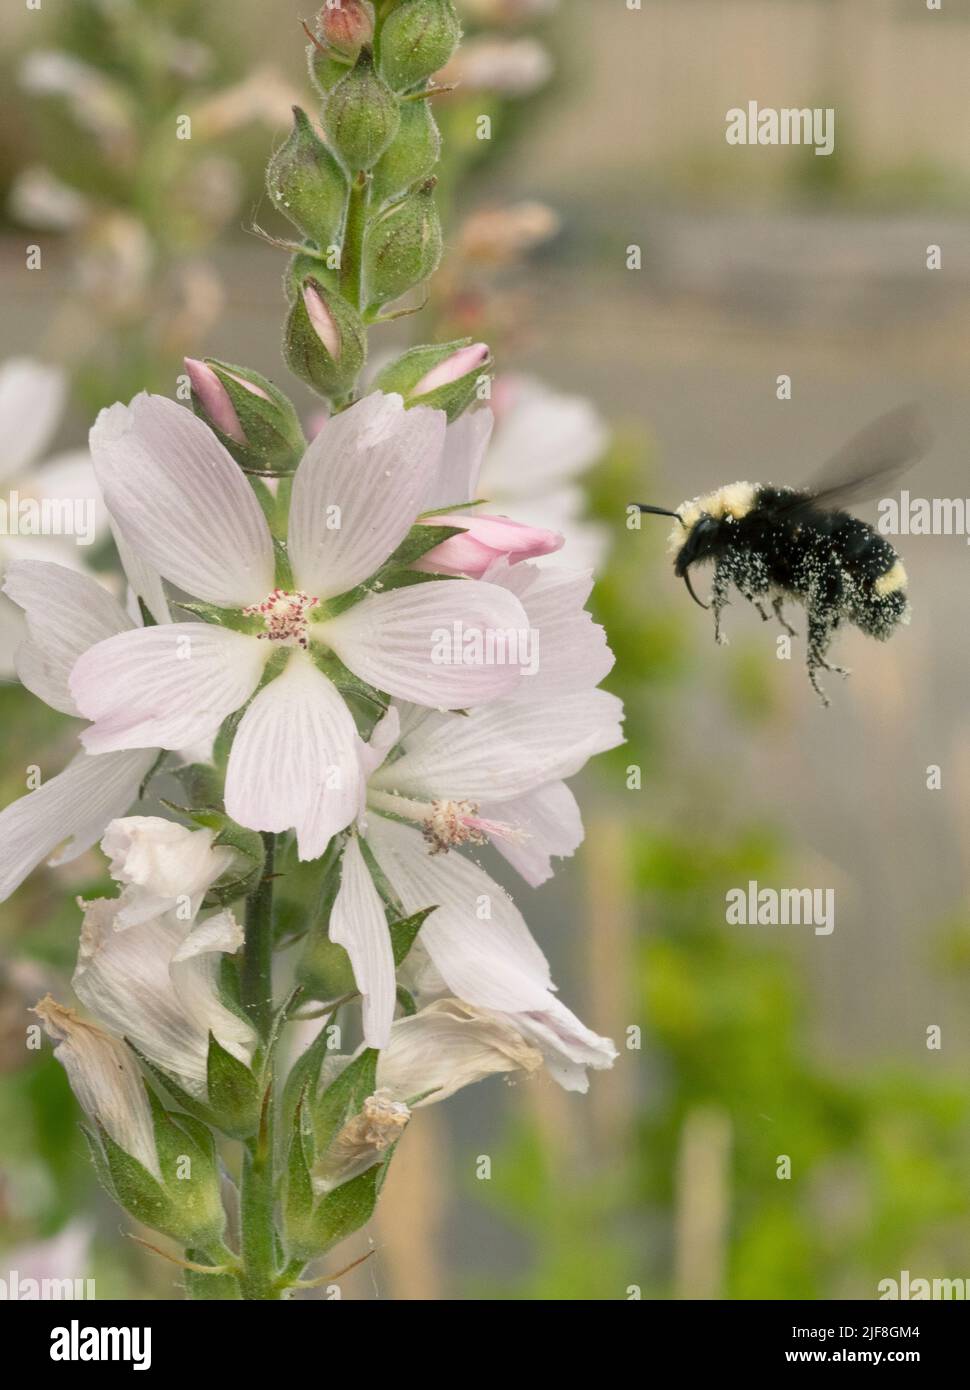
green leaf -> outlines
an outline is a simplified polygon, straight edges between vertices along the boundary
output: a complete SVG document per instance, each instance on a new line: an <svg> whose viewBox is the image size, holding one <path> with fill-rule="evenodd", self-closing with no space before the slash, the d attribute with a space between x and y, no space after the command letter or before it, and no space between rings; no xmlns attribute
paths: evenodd
<svg viewBox="0 0 970 1390"><path fill-rule="evenodd" d="M406 1016L412 1016L416 1014L417 1008L414 998L408 990L399 985L396 991L396 996L398 1001Z"/></svg>
<svg viewBox="0 0 970 1390"><path fill-rule="evenodd" d="M235 1138L247 1138L255 1133L259 1124L261 1104L261 1093L259 1081L250 1069L225 1049L210 1031L207 1059L207 1084L209 1103L220 1129Z"/></svg>
<svg viewBox="0 0 970 1390"><path fill-rule="evenodd" d="M284 1223L288 1252L292 1255L305 1255L308 1259L314 1252L312 1237L312 1220L314 1197L307 1147L308 1143L312 1144L312 1132L307 1110L305 1090L297 1106L293 1121L287 1159L283 1201Z"/></svg>
<svg viewBox="0 0 970 1390"><path fill-rule="evenodd" d="M362 1110L364 1101L376 1090L377 1049L368 1048L360 1053L316 1100L312 1109L316 1154L323 1155L345 1124Z"/></svg>

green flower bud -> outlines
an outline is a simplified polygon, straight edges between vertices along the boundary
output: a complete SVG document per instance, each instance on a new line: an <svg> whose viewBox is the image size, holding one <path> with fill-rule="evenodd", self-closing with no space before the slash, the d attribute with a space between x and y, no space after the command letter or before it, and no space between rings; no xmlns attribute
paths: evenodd
<svg viewBox="0 0 970 1390"><path fill-rule="evenodd" d="M310 43L306 48L308 69L311 81L324 98L332 89L349 71L352 60L348 60Z"/></svg>
<svg viewBox="0 0 970 1390"><path fill-rule="evenodd" d="M328 289L315 277L304 281L287 321L284 337L284 355L291 370L321 394L330 397L341 395L353 386L366 360L366 334L359 314L344 298Z"/></svg>
<svg viewBox="0 0 970 1390"><path fill-rule="evenodd" d="M339 281L339 270L328 266L326 260L309 248L307 250L295 253L289 262L283 278L283 288L288 302L292 305L300 294L303 283L308 277L317 279L329 289L336 291Z"/></svg>
<svg viewBox="0 0 970 1390"><path fill-rule="evenodd" d="M399 123L398 104L388 86L374 70L372 51L365 46L361 51L356 65L330 91L323 108L323 124L328 140L347 168L353 172L370 169L383 153L395 136Z"/></svg>
<svg viewBox="0 0 970 1390"><path fill-rule="evenodd" d="M365 295L368 306L377 306L396 299L427 278L436 270L442 256L442 232L433 194L436 180L432 178L380 214L369 226L365 237L363 262Z"/></svg>
<svg viewBox="0 0 970 1390"><path fill-rule="evenodd" d="M431 173L440 155L441 137L428 100L407 101L402 104L400 125L397 135L375 166L372 175L372 203L376 206L402 194Z"/></svg>
<svg viewBox="0 0 970 1390"><path fill-rule="evenodd" d="M479 384L493 361L488 345L465 338L447 344L420 346L411 349L382 370L374 384L375 388L387 393L397 392L403 396L407 406L421 405L444 410L450 423L458 418L475 400Z"/></svg>
<svg viewBox="0 0 970 1390"><path fill-rule="evenodd" d="M304 111L294 106L294 130L285 143L273 156L267 169L266 184L273 203L304 235L323 247L339 242L348 196L347 177L332 153L317 135Z"/></svg>
<svg viewBox="0 0 970 1390"><path fill-rule="evenodd" d="M394 91L403 91L425 80L445 65L453 54L461 38L461 27L451 0L403 0L389 16L381 33L381 72Z"/></svg>
<svg viewBox="0 0 970 1390"><path fill-rule="evenodd" d="M185 363L191 385L191 401L194 412L210 426L234 458L244 467L259 471L286 472L295 468L305 448L305 439L295 408L286 396L268 379L251 370L209 358L202 361L186 358Z"/></svg>

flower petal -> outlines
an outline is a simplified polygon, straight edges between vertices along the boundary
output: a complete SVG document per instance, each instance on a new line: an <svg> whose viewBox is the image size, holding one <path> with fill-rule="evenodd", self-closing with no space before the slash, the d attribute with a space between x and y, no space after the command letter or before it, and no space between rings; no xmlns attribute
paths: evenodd
<svg viewBox="0 0 970 1390"><path fill-rule="evenodd" d="M598 1069L610 1068L619 1054L611 1040L592 1033L560 1000L552 997L545 1009L537 1013L519 1013L510 1020L525 1038L540 1049L550 1074L565 1090L585 1093L588 1089L587 1067Z"/></svg>
<svg viewBox="0 0 970 1390"><path fill-rule="evenodd" d="M290 513L288 547L296 583L306 592L323 599L347 591L373 574L403 540L418 514L437 467L444 440L446 418L443 412L421 407L405 410L400 396L376 392L334 417L309 445L294 479Z"/></svg>
<svg viewBox="0 0 970 1390"><path fill-rule="evenodd" d="M109 821L125 813L137 799L140 786L157 755L156 748L97 756L79 754L64 771L0 811L0 902L9 896L38 864L67 842L55 861L60 864L80 855L99 839Z"/></svg>
<svg viewBox="0 0 970 1390"><path fill-rule="evenodd" d="M378 1059L377 1083L400 1101L431 1091L419 1105L428 1105L445 1099L461 1088L494 1074L520 1071L531 1074L542 1066L542 1053L526 1042L508 1017L478 1009L458 999L446 998L435 1001L412 1016L396 1020L391 1029L389 1041Z"/></svg>
<svg viewBox="0 0 970 1390"><path fill-rule="evenodd" d="M70 675L70 690L82 715L96 722L80 736L88 752L100 753L123 748L153 747L172 749L187 747L212 735L228 715L243 705L259 683L270 645L244 634L203 623L182 623L127 631L97 644L82 655Z"/></svg>
<svg viewBox="0 0 970 1390"><path fill-rule="evenodd" d="M296 829L300 859L313 859L322 854L332 836L352 822L360 809L362 744L348 708L334 686L303 653L294 652L283 672L259 693L241 720L230 752L224 800L228 814L239 823L256 830L277 831Z"/></svg>
<svg viewBox="0 0 970 1390"><path fill-rule="evenodd" d="M433 510L474 499L478 492L479 476L492 433L495 419L491 410L484 408L465 412L458 420L448 426L440 466L424 501L424 510Z"/></svg>
<svg viewBox="0 0 970 1390"><path fill-rule="evenodd" d="M4 445L0 454L0 478L12 477L25 470L41 456L55 434L67 394L67 376L62 370L25 358L7 360L0 368L0 428Z"/></svg>
<svg viewBox="0 0 970 1390"><path fill-rule="evenodd" d="M621 744L623 707L618 698L600 689L562 696L551 704L514 697L460 715L432 713L403 736L404 752L400 758L375 770L369 786L426 800L451 799L493 803L518 798L544 784L574 775L590 757Z"/></svg>
<svg viewBox="0 0 970 1390"><path fill-rule="evenodd" d="M554 781L522 796L493 806L483 803L480 807L480 816L509 823L525 834L523 839L496 836L493 840L495 847L532 887L537 887L553 876L552 856L559 858L573 856L585 836L579 807L570 789L561 781Z"/></svg>
<svg viewBox="0 0 970 1390"><path fill-rule="evenodd" d="M432 858L420 832L377 815L369 819L367 838L390 885L409 914L433 905L437 906L421 927L421 942L451 991L472 1004L510 1012L545 1009L552 989L548 963L507 893L476 865L455 853Z"/></svg>
<svg viewBox="0 0 970 1390"><path fill-rule="evenodd" d="M79 656L92 646L131 627L127 614L114 597L91 577L46 561L16 560L8 567L2 590L25 611L28 636L17 656L17 672L24 686L56 710L75 715L79 713L68 687L69 674Z"/></svg>
<svg viewBox="0 0 970 1390"><path fill-rule="evenodd" d="M497 382L497 392L503 400L499 426L484 469L484 483L487 495L503 499L545 491L564 479L581 473L597 461L608 443L607 429L591 404L583 398L555 392L534 379L522 377L506 377ZM529 459L528 469L522 467L522 459Z"/></svg>
<svg viewBox="0 0 970 1390"><path fill-rule="evenodd" d="M387 920L382 902L373 882L356 837L348 839L342 858L341 883L330 919L329 934L331 941L345 948L350 958L356 983L363 996L363 1032L367 1046L380 1049L388 1044L396 999L395 963Z"/></svg>
<svg viewBox="0 0 970 1390"><path fill-rule="evenodd" d="M524 696L546 701L555 696L597 685L611 671L615 658L608 645L603 627L595 623L583 606L592 587L592 574L560 567L524 563L511 565L504 557L490 568L485 577L488 582L501 586L517 596L526 612L530 626L537 632L540 655L538 671L523 687Z"/></svg>
<svg viewBox="0 0 970 1390"><path fill-rule="evenodd" d="M240 608L262 601L274 586L274 557L270 533L258 501L242 472L208 427L188 410L163 397L140 393L128 408L118 403L100 413L89 438L96 471L109 509L134 551L169 580L191 594L218 606Z"/></svg>
<svg viewBox="0 0 970 1390"><path fill-rule="evenodd" d="M471 580L441 580L412 585L369 596L317 629L349 669L368 683L399 698L439 708L458 709L496 699L517 689L522 679L522 668L529 660L531 645L528 621L520 603L502 587Z"/></svg>

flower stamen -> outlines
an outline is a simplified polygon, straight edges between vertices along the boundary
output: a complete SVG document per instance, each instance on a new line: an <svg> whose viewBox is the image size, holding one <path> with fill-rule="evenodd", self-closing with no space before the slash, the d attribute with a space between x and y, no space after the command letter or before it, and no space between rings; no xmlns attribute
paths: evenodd
<svg viewBox="0 0 970 1390"><path fill-rule="evenodd" d="M309 645L309 631L308 612L319 604L319 599L302 591L287 591L277 587L261 603L248 606L241 611L248 616L262 616L268 630L257 635L261 638L307 649Z"/></svg>

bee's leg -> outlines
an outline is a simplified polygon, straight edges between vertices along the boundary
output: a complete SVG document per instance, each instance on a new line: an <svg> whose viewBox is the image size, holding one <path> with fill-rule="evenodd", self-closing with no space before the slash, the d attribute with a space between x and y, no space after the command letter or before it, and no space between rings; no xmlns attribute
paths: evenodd
<svg viewBox="0 0 970 1390"><path fill-rule="evenodd" d="M762 603L756 598L752 598L752 602L763 621L768 622L771 616L765 609Z"/></svg>
<svg viewBox="0 0 970 1390"><path fill-rule="evenodd" d="M783 597L779 595L774 598L772 605L774 613L780 625L784 628L788 635L793 637L798 635L797 631L787 622L782 612Z"/></svg>
<svg viewBox="0 0 970 1390"><path fill-rule="evenodd" d="M809 678L813 688L827 707L831 703L818 681L817 673L819 669L837 673L845 676L849 674L848 669L830 664L827 659L827 652L834 632L838 624L837 614L828 606L815 604L808 607L808 644L807 661Z"/></svg>
<svg viewBox="0 0 970 1390"><path fill-rule="evenodd" d="M729 569L721 560L716 560L715 565L711 593L711 605L714 615L715 636L716 642L720 645L728 644L728 639L721 629L721 614L724 607L728 605L728 596L731 580Z"/></svg>

